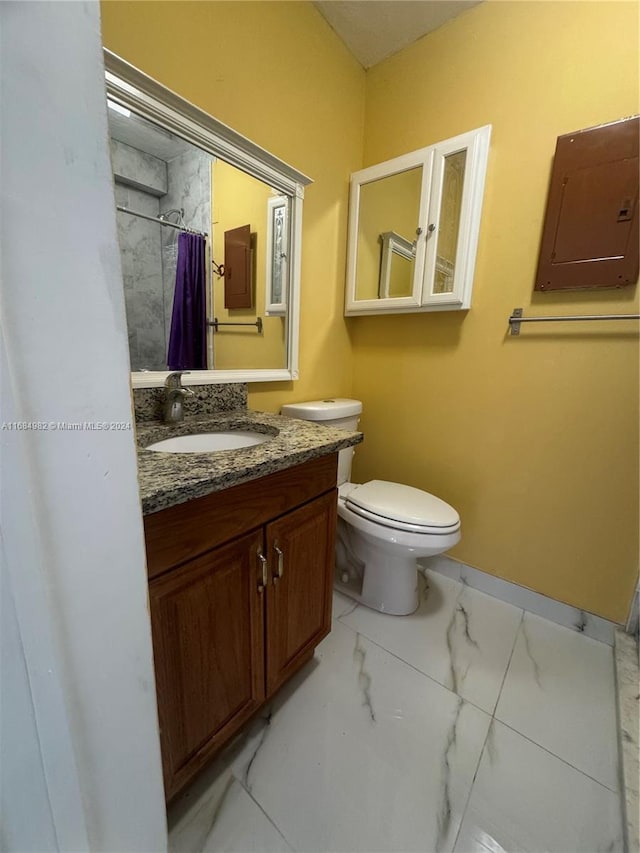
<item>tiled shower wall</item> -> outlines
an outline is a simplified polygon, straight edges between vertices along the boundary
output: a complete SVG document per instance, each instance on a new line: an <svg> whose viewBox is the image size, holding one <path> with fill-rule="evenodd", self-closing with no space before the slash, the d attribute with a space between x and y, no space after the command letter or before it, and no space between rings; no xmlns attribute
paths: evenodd
<svg viewBox="0 0 640 853"><path fill-rule="evenodd" d="M165 370L175 284L178 238L179 231L118 211L117 218L132 370ZM171 209L183 207L186 226L208 233L211 231L211 156L195 149L184 153L167 162L112 139L111 147L115 184L116 203L155 217Z"/></svg>
<svg viewBox="0 0 640 853"><path fill-rule="evenodd" d="M184 208L184 221L189 228L211 234L211 165L213 157L195 148L179 155L167 162L167 170L168 186L166 195L162 198L161 205L162 211ZM170 228L162 228L161 236L165 303L164 308L167 319L167 343L169 333L176 273L178 238L180 232Z"/></svg>
<svg viewBox="0 0 640 853"><path fill-rule="evenodd" d="M118 239L120 248L131 363L132 369L166 370L166 344L167 336L162 262L161 227L150 221L118 211L117 216ZM122 143L111 140L112 167L114 171L116 204L157 218L161 208L160 197L167 193L167 167L165 162Z"/></svg>
<svg viewBox="0 0 640 853"><path fill-rule="evenodd" d="M143 368L161 370L166 368L165 344L166 336L160 235L158 226L141 218L118 212L117 216L118 238L120 247L131 365L132 371ZM116 184L115 191L117 204L126 206L149 215L157 216L159 211L159 200L142 191Z"/></svg>

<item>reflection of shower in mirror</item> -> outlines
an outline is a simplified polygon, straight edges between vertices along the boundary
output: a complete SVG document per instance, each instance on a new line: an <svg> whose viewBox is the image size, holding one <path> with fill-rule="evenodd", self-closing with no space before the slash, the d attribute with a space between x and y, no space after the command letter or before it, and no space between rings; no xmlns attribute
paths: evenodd
<svg viewBox="0 0 640 853"><path fill-rule="evenodd" d="M157 371L169 369L170 341L178 273L180 233L196 233L206 238L206 323L202 333L206 338L206 368L224 369L265 366L279 367L286 365L287 272L285 259L289 235L289 198L269 185L237 169L131 111L128 116L109 110L109 123L119 237L132 371ZM224 233L247 221L257 221L254 242L257 250L252 309L226 310L222 301L224 291L219 264L224 264ZM267 213L279 223L278 264L269 261L278 274L272 276L273 298L267 301L265 283L269 242ZM263 328L255 335L256 321L266 315ZM193 371L201 365L181 365Z"/></svg>
<svg viewBox="0 0 640 853"><path fill-rule="evenodd" d="M186 230L187 226L184 217L184 207L180 208L175 208L160 212L159 218ZM178 231L171 228L164 242L165 258L175 261L177 256L178 236Z"/></svg>
<svg viewBox="0 0 640 853"><path fill-rule="evenodd" d="M129 110L129 115L108 110L111 151L117 209L117 221L125 298L131 366L133 370L166 370L177 274L179 234L184 232L201 234L208 238L211 233L211 172L215 157ZM213 362L213 346L209 345L207 362ZM207 289L211 277L207 267ZM203 334L212 336L205 327Z"/></svg>

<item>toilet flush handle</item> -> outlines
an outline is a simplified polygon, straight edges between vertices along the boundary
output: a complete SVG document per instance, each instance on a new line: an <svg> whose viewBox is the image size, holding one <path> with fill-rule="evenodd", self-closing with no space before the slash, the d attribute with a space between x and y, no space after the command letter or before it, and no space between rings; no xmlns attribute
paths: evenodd
<svg viewBox="0 0 640 853"><path fill-rule="evenodd" d="M277 567L273 577L273 581L274 585L283 577L284 569L284 555L283 551L279 548L276 541L273 547L276 553L277 557Z"/></svg>

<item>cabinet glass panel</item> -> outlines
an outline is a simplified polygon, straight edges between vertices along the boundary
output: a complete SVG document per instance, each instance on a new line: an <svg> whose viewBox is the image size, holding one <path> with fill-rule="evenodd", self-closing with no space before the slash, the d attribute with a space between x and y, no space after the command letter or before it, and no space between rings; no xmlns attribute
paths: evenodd
<svg viewBox="0 0 640 853"><path fill-rule="evenodd" d="M360 188L360 196L357 241L355 300L381 299L412 296L415 266L415 239L418 226L423 172L424 167L420 166L364 184Z"/></svg>
<svg viewBox="0 0 640 853"><path fill-rule="evenodd" d="M463 150L458 152L445 156L442 194L440 206L438 236L433 293L437 294L454 292L455 265L459 234L467 151Z"/></svg>

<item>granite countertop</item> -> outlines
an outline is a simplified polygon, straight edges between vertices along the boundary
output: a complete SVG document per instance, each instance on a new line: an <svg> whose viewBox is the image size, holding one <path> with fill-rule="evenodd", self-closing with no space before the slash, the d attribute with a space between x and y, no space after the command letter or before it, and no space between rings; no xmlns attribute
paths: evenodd
<svg viewBox="0 0 640 853"><path fill-rule="evenodd" d="M344 431L319 424L267 413L240 409L214 414L197 415L186 419L181 423L168 425L155 420L137 424L138 474L143 513L147 515L177 504L265 476L360 443L363 439L362 433ZM180 453L151 451L146 449L147 445L168 438L202 432L224 431L230 429L247 429L273 435L272 439L259 445L240 449L205 453Z"/></svg>

